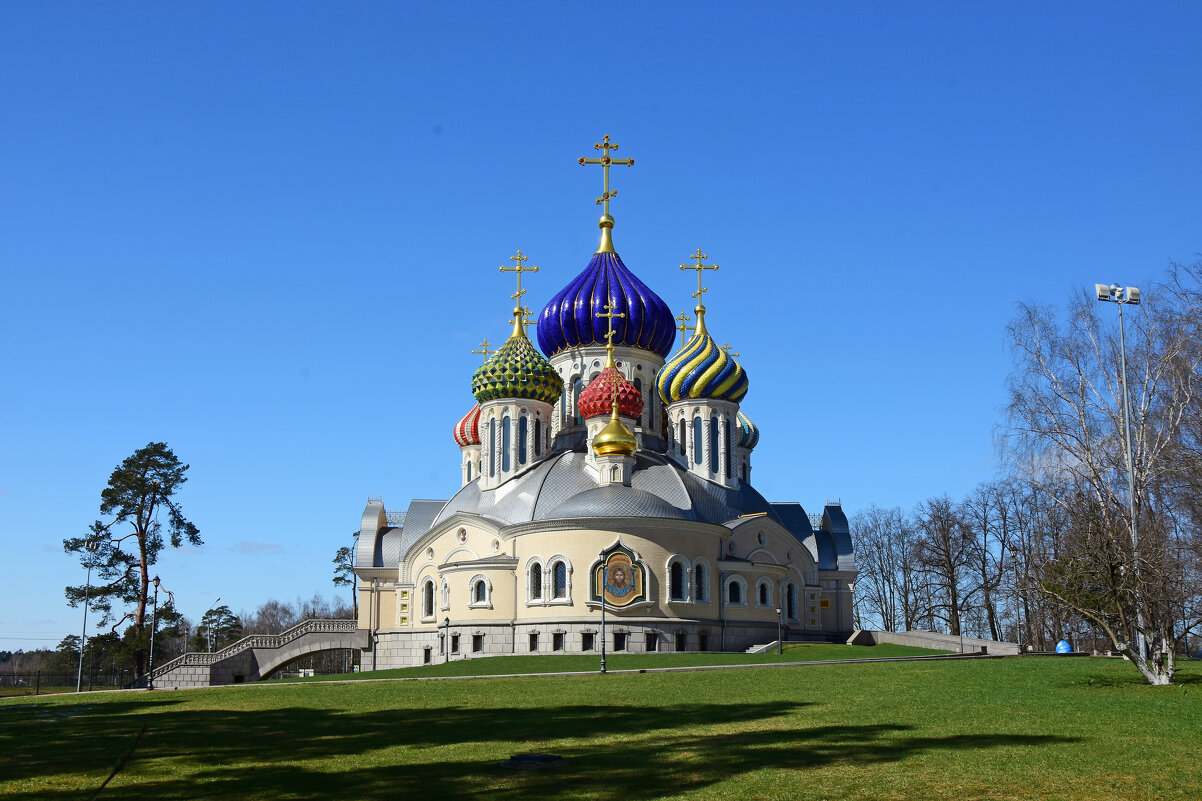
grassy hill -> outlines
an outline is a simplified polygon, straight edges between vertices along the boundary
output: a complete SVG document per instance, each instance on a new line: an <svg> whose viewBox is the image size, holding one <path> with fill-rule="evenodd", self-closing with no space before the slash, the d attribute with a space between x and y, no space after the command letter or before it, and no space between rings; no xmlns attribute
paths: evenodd
<svg viewBox="0 0 1202 801"><path fill-rule="evenodd" d="M1024 657L1001 660L856 664L694 672L402 682L288 683L173 692L100 694L0 701L0 796L48 799L88 798L147 727L138 749L100 798L381 799L484 797L637 800L659 798L1058 798L1202 798L1202 664L1183 664L1178 687L1153 688L1143 685L1129 665L1114 659ZM563 767L521 772L499 766L509 755L545 751L566 757Z"/></svg>

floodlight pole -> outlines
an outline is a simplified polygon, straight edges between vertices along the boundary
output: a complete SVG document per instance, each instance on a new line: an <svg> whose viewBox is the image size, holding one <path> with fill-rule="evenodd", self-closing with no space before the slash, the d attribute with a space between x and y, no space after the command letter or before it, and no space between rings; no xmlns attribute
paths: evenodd
<svg viewBox="0 0 1202 801"><path fill-rule="evenodd" d="M1120 365L1125 438L1125 452L1128 472L1130 533L1133 550L1133 565L1137 586L1140 582L1138 527L1136 519L1134 471L1131 443L1127 373L1125 358L1125 331L1123 313L1123 306L1127 304L1139 305L1139 290L1135 287L1123 287L1116 283L1106 287L1100 283L1096 285L1098 301L1117 303L1118 307L1120 334ZM1147 645L1144 633L1145 622L1143 615L1142 603L1137 603L1137 647L1142 658L1147 660Z"/></svg>
<svg viewBox="0 0 1202 801"><path fill-rule="evenodd" d="M90 591L90 574L92 567L90 558L87 565L87 574L85 586L84 611L80 650L78 673L77 674L77 693L81 692L82 684L82 670L85 650L87 639L86 628L86 624ZM98 549L100 544L98 540L92 540L86 544L85 548L90 554L94 555Z"/></svg>
<svg viewBox="0 0 1202 801"><path fill-rule="evenodd" d="M600 582L599 593L601 605L601 648L600 671L602 675L606 675L606 612L605 589L605 553L603 549L599 555L601 561L600 568Z"/></svg>

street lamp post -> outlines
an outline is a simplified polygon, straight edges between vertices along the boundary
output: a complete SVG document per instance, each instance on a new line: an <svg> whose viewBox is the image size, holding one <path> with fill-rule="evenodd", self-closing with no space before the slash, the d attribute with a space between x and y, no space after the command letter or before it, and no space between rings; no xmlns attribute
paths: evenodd
<svg viewBox="0 0 1202 801"><path fill-rule="evenodd" d="M206 627L206 637L208 648L208 652L212 653L214 644L213 629L213 624L211 620ZM221 599L219 595L212 603L208 609L202 614L201 623L204 624L204 619L217 605Z"/></svg>
<svg viewBox="0 0 1202 801"><path fill-rule="evenodd" d="M81 692L82 684L82 671L84 655L87 639L86 628L86 624L90 591L90 574L92 567L92 562L90 557L87 564L87 574L85 587L84 610L82 634L81 639L79 663L77 678L77 693ZM94 555L99 548L100 544L98 540L92 540L87 543L85 547L89 554Z"/></svg>
<svg viewBox="0 0 1202 801"><path fill-rule="evenodd" d="M1136 522L1134 471L1131 444L1127 374L1125 359L1125 332L1123 314L1124 305L1140 305L1140 290L1136 287L1123 287L1115 283L1110 285L1098 284L1094 285L1098 301L1117 303L1119 312L1120 342L1120 365L1125 437L1125 452L1128 472L1130 533L1133 550L1133 566L1137 585L1140 581L1138 527ZM1137 604L1137 647L1142 658L1147 659L1147 648L1144 633L1144 622L1142 604Z"/></svg>
<svg viewBox="0 0 1202 801"><path fill-rule="evenodd" d="M605 589L605 553L603 549L599 555L601 562L600 582L599 593L601 605L601 648L600 671L602 675L606 675L606 612Z"/></svg>
<svg viewBox="0 0 1202 801"><path fill-rule="evenodd" d="M449 653L450 649L449 632L449 628L450 622L449 617L444 617L444 624L443 650L444 654L444 664L449 663Z"/></svg>
<svg viewBox="0 0 1202 801"><path fill-rule="evenodd" d="M778 627L778 636L777 640L778 644L778 654L783 654L782 625L782 608L777 606L776 611Z"/></svg>
<svg viewBox="0 0 1202 801"><path fill-rule="evenodd" d="M154 605L152 609L152 621L147 675L148 681L147 690L153 690L153 668L154 646L155 632L157 620L157 597L160 584L160 578L156 575L153 580L154 590Z"/></svg>

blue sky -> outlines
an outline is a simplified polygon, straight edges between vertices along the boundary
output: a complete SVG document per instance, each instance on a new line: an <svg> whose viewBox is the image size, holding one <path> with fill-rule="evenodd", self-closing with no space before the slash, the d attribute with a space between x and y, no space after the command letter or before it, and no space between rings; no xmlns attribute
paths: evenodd
<svg viewBox="0 0 1202 801"><path fill-rule="evenodd" d="M1200 247L1202 13L1196 4L994 3L321 4L293 3L8 3L0 6L0 265L4 283L0 532L6 545L0 649L37 648L79 630L80 611L66 607L61 587L83 575L60 541L87 530L112 467L147 441L167 441L192 469L180 501L207 544L164 556L157 570L193 619L219 594L237 613L267 600L333 593L330 558L351 536L369 494L401 509L413 498L446 498L458 488L459 458L450 427L473 403L468 387L479 340L503 341L513 279L496 271L520 247L543 269L523 282L535 311L585 265L596 244L600 171L574 163L608 133L637 164L614 172L615 245L626 263L677 311L691 308L695 277L677 268L699 246L720 266L706 297L710 332L735 346L752 382L743 408L762 429L752 481L771 500L907 506L935 494L959 495L996 473L993 433L1001 419L1009 360L1003 331L1018 301L1057 302L1092 281L1150 282L1173 260L1193 261Z"/></svg>

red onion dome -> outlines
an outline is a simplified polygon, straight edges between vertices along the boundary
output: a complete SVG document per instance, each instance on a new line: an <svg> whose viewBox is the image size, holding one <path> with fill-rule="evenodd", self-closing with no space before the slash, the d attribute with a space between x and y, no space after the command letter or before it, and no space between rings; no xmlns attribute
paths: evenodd
<svg viewBox="0 0 1202 801"><path fill-rule="evenodd" d="M643 408L643 400L639 391L614 367L607 366L581 393L578 402L578 408L583 418L588 419L600 416L607 416L611 414L615 386L617 387L618 407L619 415L629 418L638 419Z"/></svg>
<svg viewBox="0 0 1202 801"><path fill-rule="evenodd" d="M480 444L479 421L481 414L481 406L477 403L460 421L456 423L453 432L455 442L461 447L465 447Z"/></svg>

